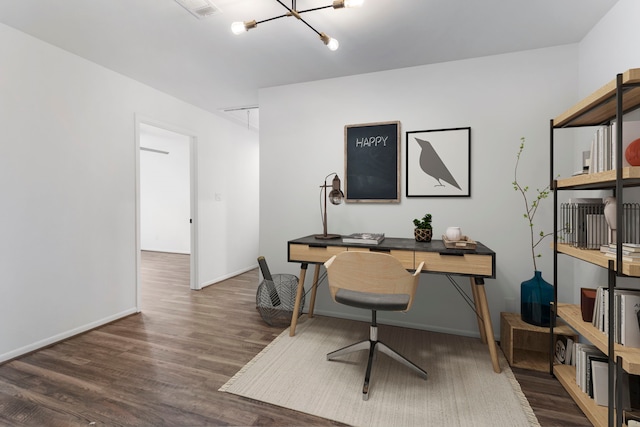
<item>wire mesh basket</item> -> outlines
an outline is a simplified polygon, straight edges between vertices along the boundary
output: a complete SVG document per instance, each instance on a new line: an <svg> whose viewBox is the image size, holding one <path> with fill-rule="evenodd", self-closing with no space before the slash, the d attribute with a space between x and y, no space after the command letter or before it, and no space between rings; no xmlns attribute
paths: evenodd
<svg viewBox="0 0 640 427"><path fill-rule="evenodd" d="M272 326L277 323L290 323L293 314L298 284L298 277L290 274L273 274L271 280L264 279L258 287L256 298L256 305L261 316L266 323ZM305 302L305 296L303 292L298 314L300 315Z"/></svg>

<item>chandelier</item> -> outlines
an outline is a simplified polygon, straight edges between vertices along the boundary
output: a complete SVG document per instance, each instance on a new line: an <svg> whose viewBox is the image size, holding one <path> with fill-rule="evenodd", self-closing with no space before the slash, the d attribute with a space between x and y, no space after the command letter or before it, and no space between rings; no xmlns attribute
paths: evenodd
<svg viewBox="0 0 640 427"><path fill-rule="evenodd" d="M324 6L301 10L297 10L296 0L291 0L291 8L279 0L275 0L288 11L284 14L259 21L254 20L241 22L234 22L231 27L233 34L240 34L257 27L258 24L274 20L285 17L293 16L302 22L319 36L321 40L330 50L334 51L338 49L339 45L338 41L322 32L318 31L301 17L302 14L319 10L330 8L336 9L345 8L357 7L361 6L364 0L334 0L332 4Z"/></svg>

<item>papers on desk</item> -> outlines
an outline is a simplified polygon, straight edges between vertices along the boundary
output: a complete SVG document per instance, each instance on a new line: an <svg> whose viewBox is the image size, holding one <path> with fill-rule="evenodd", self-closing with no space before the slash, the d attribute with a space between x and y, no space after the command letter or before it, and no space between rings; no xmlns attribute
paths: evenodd
<svg viewBox="0 0 640 427"><path fill-rule="evenodd" d="M356 244L378 244L383 241L385 237L384 233L354 233L347 236L343 236L342 241L343 243Z"/></svg>

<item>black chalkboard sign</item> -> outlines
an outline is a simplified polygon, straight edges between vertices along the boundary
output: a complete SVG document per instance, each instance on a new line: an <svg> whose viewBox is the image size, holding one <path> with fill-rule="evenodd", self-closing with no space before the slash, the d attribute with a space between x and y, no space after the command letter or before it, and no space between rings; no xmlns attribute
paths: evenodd
<svg viewBox="0 0 640 427"><path fill-rule="evenodd" d="M399 203L400 199L399 174L400 166L400 121L352 125L345 126L345 202L370 202Z"/></svg>

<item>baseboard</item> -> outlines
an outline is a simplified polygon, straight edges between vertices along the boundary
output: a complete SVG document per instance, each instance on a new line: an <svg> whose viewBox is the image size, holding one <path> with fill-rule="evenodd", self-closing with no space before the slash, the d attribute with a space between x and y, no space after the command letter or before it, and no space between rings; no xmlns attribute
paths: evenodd
<svg viewBox="0 0 640 427"><path fill-rule="evenodd" d="M137 313L137 311L135 307L129 309L116 314L64 332L47 338L15 350L0 355L0 364L5 363L16 358L52 345L88 331L128 316Z"/></svg>
<svg viewBox="0 0 640 427"><path fill-rule="evenodd" d="M252 270L258 268L258 264L257 263L255 264L250 266L227 274L223 276L221 276L211 281L205 282L207 283L200 284L200 289L202 289L206 287L223 281L228 279L239 275Z"/></svg>

